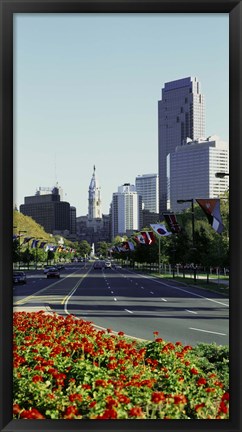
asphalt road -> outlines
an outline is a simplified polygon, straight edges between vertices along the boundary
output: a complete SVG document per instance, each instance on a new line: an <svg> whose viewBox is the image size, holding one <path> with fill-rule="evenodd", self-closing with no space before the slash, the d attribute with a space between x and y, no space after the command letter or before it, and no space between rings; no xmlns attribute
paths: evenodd
<svg viewBox="0 0 242 432"><path fill-rule="evenodd" d="M159 331L159 337L172 342L180 341L184 344L195 345L200 342L209 343L215 342L220 345L229 345L229 300L221 295L205 291L196 287L192 288L172 280L163 280L143 275L121 268L114 269L94 270L92 264L88 264L85 269L83 264L78 263L69 265L61 273L61 279L47 279L42 271L28 273L28 284L19 286L14 285L13 292L14 310L38 310L46 308L62 315L72 314L91 321L97 326L105 329L110 328L114 331L123 331L129 336L152 341L154 331Z"/></svg>

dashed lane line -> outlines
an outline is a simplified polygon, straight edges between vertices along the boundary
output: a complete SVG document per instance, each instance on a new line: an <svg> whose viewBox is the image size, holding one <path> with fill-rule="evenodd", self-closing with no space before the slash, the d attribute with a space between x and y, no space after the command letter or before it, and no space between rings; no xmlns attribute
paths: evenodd
<svg viewBox="0 0 242 432"><path fill-rule="evenodd" d="M215 334L223 336L226 336L226 334L212 331L210 331L202 329L192 328L188 328L191 330L193 330L203 332Z"/></svg>

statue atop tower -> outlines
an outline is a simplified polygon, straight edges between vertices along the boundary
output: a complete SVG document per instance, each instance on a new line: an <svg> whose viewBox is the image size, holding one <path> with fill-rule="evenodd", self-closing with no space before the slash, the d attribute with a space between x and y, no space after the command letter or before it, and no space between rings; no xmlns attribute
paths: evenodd
<svg viewBox="0 0 242 432"><path fill-rule="evenodd" d="M101 205L101 196L100 187L97 180L95 170L96 172L95 164L93 168L93 173L89 187L88 202L88 221L92 221L95 219L100 219L102 218Z"/></svg>

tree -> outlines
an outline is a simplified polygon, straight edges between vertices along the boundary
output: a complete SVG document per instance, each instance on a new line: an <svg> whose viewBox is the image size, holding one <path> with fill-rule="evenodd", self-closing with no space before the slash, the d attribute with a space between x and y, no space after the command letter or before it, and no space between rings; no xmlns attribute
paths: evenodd
<svg viewBox="0 0 242 432"><path fill-rule="evenodd" d="M107 256L108 258L108 251L110 247L110 243L109 245L108 243L104 241L100 241L99 243L98 241L97 247L97 251L99 255L106 258Z"/></svg>
<svg viewBox="0 0 242 432"><path fill-rule="evenodd" d="M77 251L80 255L80 256L84 257L88 255L90 255L90 253L92 249L90 245L86 240L83 240L78 244Z"/></svg>

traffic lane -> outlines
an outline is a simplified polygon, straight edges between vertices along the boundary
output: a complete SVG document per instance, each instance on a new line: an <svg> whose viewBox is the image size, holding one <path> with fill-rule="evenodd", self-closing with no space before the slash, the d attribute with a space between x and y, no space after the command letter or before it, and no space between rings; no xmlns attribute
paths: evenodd
<svg viewBox="0 0 242 432"><path fill-rule="evenodd" d="M17 290L15 289L13 293L13 301L15 306L23 304L28 304L32 305L35 303L39 305L43 304L44 305L49 302L52 304L59 303L73 288L82 278L88 271L80 268L75 268L77 269L71 271L64 275L59 278L53 278L48 279L45 275L33 275L32 283L28 283L25 285L19 286Z"/></svg>
<svg viewBox="0 0 242 432"><path fill-rule="evenodd" d="M208 306L207 299L186 297L189 293L185 293L185 298L179 297L164 298L156 297L147 290L146 297L141 297L141 287L135 283L133 279L128 278L124 278L122 274L113 274L109 272L100 271L96 276L89 274L89 276L81 286L79 291L69 300L67 308L67 313L72 313L78 316L89 319L93 319L96 324L107 328L109 325L119 331L122 326L127 334L141 338L149 338L154 330L153 325L161 327L160 329L168 340L172 340L177 339L178 335L186 344L188 339L193 342L198 340L202 342L215 342L221 344L228 344L228 311L225 305L218 305L214 303ZM125 296L119 296L120 292L125 293ZM132 315L132 319L127 317ZM106 287L102 282L105 281Z"/></svg>
<svg viewBox="0 0 242 432"><path fill-rule="evenodd" d="M126 269L122 269L121 274L128 275L130 275L131 278L143 280L145 284L145 280L149 284L151 280L152 281L156 284L162 285L164 290L166 286L169 290L169 287L174 288L181 292L188 292L193 293L191 294L195 296L197 295L199 296L218 299L218 298L225 299L227 298L221 293L221 294L213 292L197 286L195 284L191 287L187 286L185 282L177 282L175 278L171 280L169 279L163 279L153 276L145 275ZM153 285L154 287L157 285Z"/></svg>
<svg viewBox="0 0 242 432"><path fill-rule="evenodd" d="M91 321L97 326L100 326L105 329L110 328L117 332L123 331L130 336L147 340L151 340L153 336L153 331L159 331L160 336L165 340L174 342L179 341L185 344L210 343L216 343L220 345L229 345L228 326L225 325L224 318L215 317L210 319L205 315L199 317L192 315L184 310L177 311L173 308L167 307L159 303L158 299L148 307L143 308L137 304L137 299L131 299L132 303L116 299L112 296L105 297L99 296L96 300L83 296L75 296L68 304L68 313L72 313L78 317ZM144 299L145 303L148 300Z"/></svg>

